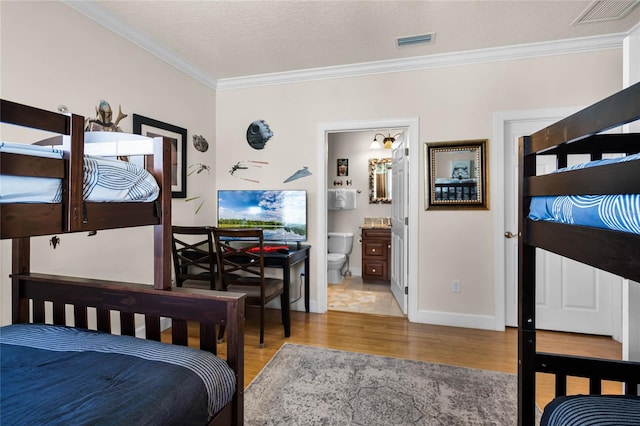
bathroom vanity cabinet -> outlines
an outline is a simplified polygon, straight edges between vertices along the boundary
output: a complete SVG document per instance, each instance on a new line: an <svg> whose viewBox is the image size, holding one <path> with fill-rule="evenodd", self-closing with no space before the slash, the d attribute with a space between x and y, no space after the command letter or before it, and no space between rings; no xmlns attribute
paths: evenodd
<svg viewBox="0 0 640 426"><path fill-rule="evenodd" d="M362 228L362 278L363 282L376 283L390 283L391 241L391 230L388 228Z"/></svg>

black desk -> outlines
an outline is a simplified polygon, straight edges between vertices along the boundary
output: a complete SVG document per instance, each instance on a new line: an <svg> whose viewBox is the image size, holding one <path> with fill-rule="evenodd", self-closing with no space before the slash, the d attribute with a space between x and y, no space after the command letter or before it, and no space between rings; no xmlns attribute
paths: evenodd
<svg viewBox="0 0 640 426"><path fill-rule="evenodd" d="M305 312L310 312L309 304L310 300L309 290L310 284L309 276L310 272L310 245L300 245L290 249L288 254L276 252L264 252L265 267L283 269L283 280L285 284L285 289L287 300L290 300L289 293L289 289L291 273L291 267L303 261L304 261L304 296Z"/></svg>
<svg viewBox="0 0 640 426"><path fill-rule="evenodd" d="M264 253L265 267L283 269L284 294L287 304L281 308L284 312L284 316L287 320L284 325L285 329L285 337L290 337L290 289L291 267L303 261L304 261L304 293L305 312L310 313L310 297L309 292L310 282L309 278L310 270L310 245L295 245L290 248L289 253L282 253L274 251Z"/></svg>

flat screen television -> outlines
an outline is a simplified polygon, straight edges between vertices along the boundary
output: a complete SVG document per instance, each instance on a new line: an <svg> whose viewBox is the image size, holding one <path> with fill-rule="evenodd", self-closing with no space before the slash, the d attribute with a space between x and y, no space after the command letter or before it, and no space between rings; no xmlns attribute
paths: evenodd
<svg viewBox="0 0 640 426"><path fill-rule="evenodd" d="M293 242L306 241L307 237L307 212L306 191L302 190L218 190L218 227L225 228L262 228L265 241Z"/></svg>

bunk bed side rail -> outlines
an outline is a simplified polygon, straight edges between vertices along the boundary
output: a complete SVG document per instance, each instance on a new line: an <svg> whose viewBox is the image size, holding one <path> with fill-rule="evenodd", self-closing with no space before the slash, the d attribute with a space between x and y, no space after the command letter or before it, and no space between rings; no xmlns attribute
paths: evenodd
<svg viewBox="0 0 640 426"><path fill-rule="evenodd" d="M524 154L527 155L540 152L566 142L570 143L627 123L640 119L640 82L629 87L594 104L554 124L531 135L531 142Z"/></svg>
<svg viewBox="0 0 640 426"><path fill-rule="evenodd" d="M560 173L553 173L537 176L527 177L526 196L576 195L635 194L640 193L640 168L636 161L629 161L595 167L564 171Z"/></svg>
<svg viewBox="0 0 640 426"><path fill-rule="evenodd" d="M0 99L0 122L37 129L61 134L70 135L71 129L71 116L65 115L59 113L48 111L2 99Z"/></svg>

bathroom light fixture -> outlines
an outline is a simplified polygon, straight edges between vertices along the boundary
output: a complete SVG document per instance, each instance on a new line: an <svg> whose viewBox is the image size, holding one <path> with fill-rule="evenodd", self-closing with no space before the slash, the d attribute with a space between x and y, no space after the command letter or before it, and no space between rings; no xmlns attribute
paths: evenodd
<svg viewBox="0 0 640 426"><path fill-rule="evenodd" d="M379 149L381 148L380 144L377 140L377 136L381 136L383 139L383 148L386 149L391 149L393 144L398 136L402 134L401 132L391 136L390 133L386 136L380 133L377 133L374 137L374 139L370 146L370 148L375 149Z"/></svg>

